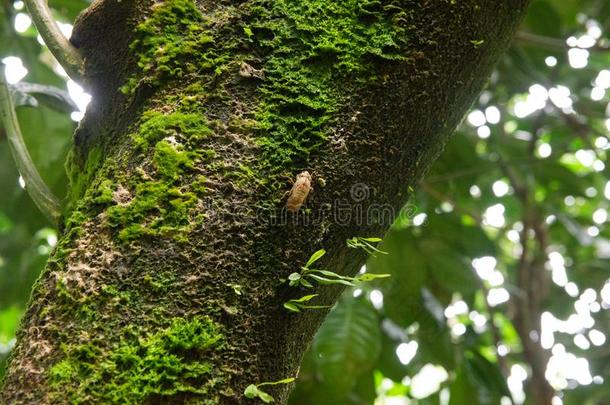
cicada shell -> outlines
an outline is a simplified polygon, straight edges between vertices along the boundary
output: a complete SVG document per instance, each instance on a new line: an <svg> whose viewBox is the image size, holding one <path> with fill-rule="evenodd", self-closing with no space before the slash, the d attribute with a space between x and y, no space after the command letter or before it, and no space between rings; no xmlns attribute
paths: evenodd
<svg viewBox="0 0 610 405"><path fill-rule="evenodd" d="M289 193L286 205L288 211L295 213L297 213L305 202L312 188L312 176L308 171L304 171L297 175L296 180L293 185Z"/></svg>

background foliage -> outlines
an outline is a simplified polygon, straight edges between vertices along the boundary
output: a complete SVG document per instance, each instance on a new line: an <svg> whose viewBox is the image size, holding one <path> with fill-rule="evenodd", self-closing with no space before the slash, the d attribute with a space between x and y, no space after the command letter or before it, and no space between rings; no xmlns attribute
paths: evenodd
<svg viewBox="0 0 610 405"><path fill-rule="evenodd" d="M610 265L608 154L610 126L610 2L603 0L535 0L521 31L461 127L410 202L418 214L397 222L379 247L390 254L371 257L365 271L393 275L347 291L329 315L306 356L291 404L465 404L532 403L542 384L532 382L538 372L555 391L553 403L610 404L610 350L605 338L610 334ZM32 286L56 240L56 233L25 194L2 133L0 133L0 374ZM66 179L63 165L80 112L66 113L69 104L46 103L41 99L37 106L19 107L19 118L28 146L42 175L58 196L65 193ZM0 10L0 57L17 72L20 60L28 74L21 80L67 89L83 109L83 97L61 72L29 23L21 1L4 0ZM80 0L51 0L58 21L70 23L87 3Z"/></svg>

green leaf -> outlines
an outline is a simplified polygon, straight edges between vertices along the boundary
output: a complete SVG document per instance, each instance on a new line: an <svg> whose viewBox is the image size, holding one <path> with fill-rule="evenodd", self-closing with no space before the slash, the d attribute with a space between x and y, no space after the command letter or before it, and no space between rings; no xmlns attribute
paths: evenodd
<svg viewBox="0 0 610 405"><path fill-rule="evenodd" d="M387 278L391 277L391 274L381 274L365 273L356 277L356 280L360 282L368 282L377 279Z"/></svg>
<svg viewBox="0 0 610 405"><path fill-rule="evenodd" d="M300 298L290 300L291 302L296 303L302 303L310 301L312 299L318 295L319 294L312 294L310 295L306 295Z"/></svg>
<svg viewBox="0 0 610 405"><path fill-rule="evenodd" d="M354 298L349 294L345 294L338 304L330 313L318 332L312 348L318 372L324 382L332 386L339 393L344 393L350 390L360 375L373 367L379 355L381 344L381 336L377 312L365 298Z"/></svg>
<svg viewBox="0 0 610 405"><path fill-rule="evenodd" d="M355 286L355 284L349 281L341 279L337 279L337 278L332 279L320 276L313 274L308 274L308 278L309 277L315 280L319 283L324 285L339 284L347 286Z"/></svg>
<svg viewBox="0 0 610 405"><path fill-rule="evenodd" d="M465 294L469 294L475 292L479 287L479 283L467 257L461 255L443 243L437 240L427 240L420 243L420 248L427 258L428 269L438 283L449 293L458 292Z"/></svg>
<svg viewBox="0 0 610 405"><path fill-rule="evenodd" d="M265 382L258 384L259 388L261 386L273 385L286 384L291 383L295 381L295 378L293 377L289 377L284 379L272 382Z"/></svg>
<svg viewBox="0 0 610 405"><path fill-rule="evenodd" d="M304 267L308 268L310 266L326 254L326 251L323 249L321 249L313 253L307 262Z"/></svg>
<svg viewBox="0 0 610 405"><path fill-rule="evenodd" d="M392 283L383 283L384 305L383 310L385 315L401 326L406 327L416 320L418 313L423 312L420 295L420 289L428 277L427 258L416 247L416 239L412 236L410 228L403 228L399 229L393 228L386 236L381 247L392 254L375 257L370 257L367 263L367 274L392 274Z"/></svg>
<svg viewBox="0 0 610 405"><path fill-rule="evenodd" d="M493 363L489 360L479 353L476 348L466 353L465 364L467 373L472 384L477 387L478 396L481 403L489 404L499 402L502 396L510 396L510 394L506 381L501 372L498 363Z"/></svg>
<svg viewBox="0 0 610 405"><path fill-rule="evenodd" d="M12 306L4 309L0 309L0 344L6 345L9 341L15 337L15 333L20 320L23 313L23 311L15 306Z"/></svg>
<svg viewBox="0 0 610 405"><path fill-rule="evenodd" d="M300 284L305 287L309 288L313 288L313 286L310 282L303 278L300 279Z"/></svg>
<svg viewBox="0 0 610 405"><path fill-rule="evenodd" d="M353 279L352 277L344 276L343 276L331 271L322 269L309 269L308 274L314 273L318 273L328 277L342 279L348 281L352 281Z"/></svg>
<svg viewBox="0 0 610 405"><path fill-rule="evenodd" d="M66 114L60 113L41 105L39 108L17 108L17 114L26 144L34 163L46 184L50 187L54 194L61 197L66 194L67 179L64 164L69 149L72 143L72 135L75 125Z"/></svg>
<svg viewBox="0 0 610 405"><path fill-rule="evenodd" d="M301 305L300 307L303 309L326 309L332 307L328 305Z"/></svg>
<svg viewBox="0 0 610 405"><path fill-rule="evenodd" d="M285 308L293 312L300 312L300 309L296 306L293 304L289 302L286 302L283 304L284 308Z"/></svg>
<svg viewBox="0 0 610 405"><path fill-rule="evenodd" d="M288 277L290 287L291 286L298 286L300 283L301 285L301 278L302 280L301 274L294 272L295 273L291 273Z"/></svg>
<svg viewBox="0 0 610 405"><path fill-rule="evenodd" d="M550 2L543 0L538 0L531 3L526 19L526 24L528 24L535 33L552 37L559 37L561 34L562 21L554 6Z"/></svg>
<svg viewBox="0 0 610 405"><path fill-rule="evenodd" d="M270 403L274 401L273 397L265 392L259 389L256 385L252 384L250 384L245 390L243 395L247 398L251 399L255 399L257 398L261 400L265 403Z"/></svg>

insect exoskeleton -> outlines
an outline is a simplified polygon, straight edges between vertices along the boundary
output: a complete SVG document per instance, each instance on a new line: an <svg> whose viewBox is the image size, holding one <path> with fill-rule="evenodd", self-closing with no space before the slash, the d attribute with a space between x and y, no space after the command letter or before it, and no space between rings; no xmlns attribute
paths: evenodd
<svg viewBox="0 0 610 405"><path fill-rule="evenodd" d="M305 202L309 194L312 189L312 178L311 174L307 171L303 171L297 175L296 179L289 193L286 205L288 211L295 213L297 213Z"/></svg>

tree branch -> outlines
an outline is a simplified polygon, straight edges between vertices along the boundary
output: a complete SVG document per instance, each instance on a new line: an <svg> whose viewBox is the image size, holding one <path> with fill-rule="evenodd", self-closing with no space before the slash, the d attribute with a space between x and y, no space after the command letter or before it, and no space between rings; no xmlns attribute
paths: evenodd
<svg viewBox="0 0 610 405"><path fill-rule="evenodd" d="M0 75L0 119L4 127L9 146L19 172L25 183L25 189L41 212L56 225L60 215L60 203L44 182L36 168L26 147L22 134L20 130L11 95L4 76L4 70Z"/></svg>
<svg viewBox="0 0 610 405"><path fill-rule="evenodd" d="M83 79L84 62L83 58L79 52L68 40L60 30L57 24L53 18L47 4L46 0L25 0L25 3L30 13L34 24L47 46L58 62L64 69L70 78L77 82L82 83Z"/></svg>

